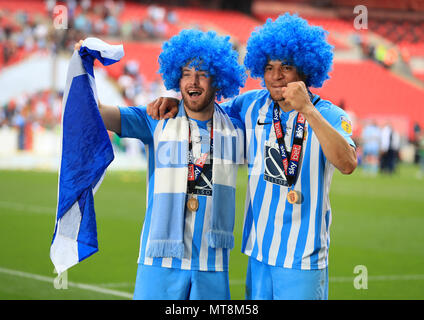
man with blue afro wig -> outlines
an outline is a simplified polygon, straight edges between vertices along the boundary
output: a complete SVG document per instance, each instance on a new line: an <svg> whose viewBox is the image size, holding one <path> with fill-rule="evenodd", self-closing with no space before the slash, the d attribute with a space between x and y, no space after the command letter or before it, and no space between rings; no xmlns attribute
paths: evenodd
<svg viewBox="0 0 424 320"><path fill-rule="evenodd" d="M193 67L197 70L201 70L206 71L208 76L212 77L212 87L216 89L216 99L233 97L239 93L239 88L244 86L246 77L244 68L238 64L238 54L233 48L229 40L230 36L220 36L214 31L203 32L199 30L191 30L183 30L178 34L163 44L163 50L159 57L159 61L160 67L159 72L162 76L165 87L169 90L173 90L180 91L180 81L184 67Z"/></svg>
<svg viewBox="0 0 424 320"><path fill-rule="evenodd" d="M299 75L305 83L307 87L321 87L325 80L329 79L328 73L331 70L333 57L333 47L326 40L327 31L317 26L310 26L307 21L295 15L286 14L278 17L275 21L268 19L264 25L252 32L247 44L247 53L244 60L244 64L249 70L252 77L264 78L265 67L269 60L278 60L284 62L286 65L295 66Z"/></svg>
<svg viewBox="0 0 424 320"><path fill-rule="evenodd" d="M166 88L181 92L182 98L179 114L174 118L158 121L148 116L146 108L142 106L124 107L99 105L100 113L107 129L113 131L122 137L137 138L146 146L148 166L147 205L140 245L134 299L181 300L230 300L229 275L229 264L230 250L234 247L235 191L238 165L244 163L244 126L240 120L232 119L214 100L236 96L246 77L245 68L238 63L238 54L233 48L228 36L219 36L215 31L184 30L164 43L159 59L160 69ZM75 48L79 50L80 43Z"/></svg>
<svg viewBox="0 0 424 320"><path fill-rule="evenodd" d="M320 27L309 25L307 21L296 15L286 13L273 21L269 19L252 33L247 43L247 53L243 62L253 78L261 78L266 89L248 91L220 105L232 116L240 119L245 123L248 170L248 185L242 241L242 252L249 256L246 280L246 299L328 299L328 270L329 232L331 221L331 210L329 195L332 176L336 167L342 174L352 174L357 164L355 145L351 138L352 128L348 115L340 108L310 91L310 87L322 87L332 66L333 48L326 40L327 32ZM149 111L154 117L176 106L175 100L159 100L149 106Z"/></svg>

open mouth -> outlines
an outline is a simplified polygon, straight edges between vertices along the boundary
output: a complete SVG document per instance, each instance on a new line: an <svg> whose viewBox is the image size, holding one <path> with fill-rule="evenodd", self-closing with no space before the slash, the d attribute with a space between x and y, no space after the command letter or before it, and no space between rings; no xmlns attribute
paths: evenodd
<svg viewBox="0 0 424 320"><path fill-rule="evenodd" d="M195 97L200 96L202 92L199 90L189 90L188 93L190 97Z"/></svg>

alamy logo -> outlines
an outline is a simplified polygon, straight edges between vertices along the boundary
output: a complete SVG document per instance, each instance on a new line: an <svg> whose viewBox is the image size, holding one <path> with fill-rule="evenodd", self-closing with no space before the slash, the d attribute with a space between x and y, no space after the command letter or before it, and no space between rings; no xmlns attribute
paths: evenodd
<svg viewBox="0 0 424 320"><path fill-rule="evenodd" d="M354 20L353 24L355 29L358 30L364 29L368 29L368 10L366 6L364 5L356 5L354 8L353 13L357 15Z"/></svg>
<svg viewBox="0 0 424 320"><path fill-rule="evenodd" d="M368 289L368 270L366 266L362 265L356 265L353 272L357 275L354 279L353 284L355 289L359 290L364 289Z"/></svg>
<svg viewBox="0 0 424 320"><path fill-rule="evenodd" d="M59 290L68 289L68 276L67 271L65 271L60 274L59 275L55 268L53 272L57 274L58 274L56 278L54 278L53 284L55 289Z"/></svg>
<svg viewBox="0 0 424 320"><path fill-rule="evenodd" d="M66 6L62 5L56 5L53 10L53 25L55 29L68 29L68 11Z"/></svg>

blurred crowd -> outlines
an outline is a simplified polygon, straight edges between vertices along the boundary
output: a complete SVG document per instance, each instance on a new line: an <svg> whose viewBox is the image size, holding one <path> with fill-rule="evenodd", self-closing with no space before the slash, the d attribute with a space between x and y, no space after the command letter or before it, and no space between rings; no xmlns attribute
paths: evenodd
<svg viewBox="0 0 424 320"><path fill-rule="evenodd" d="M53 54L72 53L76 42L89 36L97 36L105 39L161 41L166 38L169 25L178 23L178 18L174 11L155 5L148 6L146 16L138 19L131 19L124 20L120 18L126 3L121 0L117 1L109 0L92 2L91 0L67 0L65 4L68 12L68 28L59 30L54 28L52 22L55 16L54 8L58 4L64 3L53 0L45 0L45 12L28 12L24 8L11 11L0 7L0 70L19 61L34 52L44 52ZM31 150L33 133L38 130L51 129L61 124L61 114L62 92L54 92L46 90L41 92L29 93L24 93L12 100L0 106L0 127L13 127L18 129L18 150ZM118 75L117 84L127 105L136 105L145 104L158 96L163 95L166 91L160 79L150 82L139 72L139 66L137 61L128 61L122 68L122 74Z"/></svg>
<svg viewBox="0 0 424 320"><path fill-rule="evenodd" d="M379 40L378 37L370 40L357 34L356 42L361 46L363 54L368 58L373 60L387 68L390 68L398 62L404 62L405 66L409 66L411 55L418 50L422 56L423 49L422 44L424 40L424 19L410 19L396 20L381 18L369 19L369 27L375 35L379 35L384 41Z"/></svg>
<svg viewBox="0 0 424 320"><path fill-rule="evenodd" d="M62 94L50 90L46 90L30 94L22 94L3 105L0 109L0 130L4 127L12 127L18 130L17 150L32 150L33 133L40 130L49 129L53 129L61 122L62 100Z"/></svg>
<svg viewBox="0 0 424 320"><path fill-rule="evenodd" d="M394 45L389 46L382 43L375 44L366 40L366 39L359 34L355 34L355 38L354 40L361 49L363 57L371 60L381 65L386 68L390 68L399 61L401 61L407 65L409 64L410 60L410 55L408 49L403 47L399 48L398 46Z"/></svg>
<svg viewBox="0 0 424 320"><path fill-rule="evenodd" d="M402 146L402 137L394 128L390 122L386 122L383 126L379 126L376 121L371 119L366 121L363 127L361 135L358 140L360 148L359 151L360 163L366 173L374 177L378 172L385 174L394 174L400 159L400 150ZM413 147L413 162L420 165L420 177L424 175L424 131L417 122L414 126L414 131L413 136L410 142Z"/></svg>
<svg viewBox="0 0 424 320"><path fill-rule="evenodd" d="M4 67L16 62L35 51L44 51L52 54L71 53L76 42L89 36L96 36L105 39L130 41L135 40L162 41L168 37L168 30L179 23L177 14L172 10L153 4L148 6L144 16L130 15L123 17L126 1L118 0L93 1L89 0L69 0L65 1L45 0L43 12L29 12L22 8L11 11L0 8L0 72ZM45 90L40 92L24 93L12 100L0 106L0 128L9 127L17 128L19 132L18 149L31 151L33 131L58 128L61 122L62 100L63 93ZM381 128L375 123L371 122L365 126L359 139L362 155L361 159L365 170L371 174L380 172L394 173L399 158L400 136L389 124ZM155 80L149 82L141 73L138 61L130 60L123 65L121 74L116 77L118 87L127 105L144 105L160 96L169 95L159 77ZM357 35L357 44L361 46L365 56L389 68L400 58L408 63L409 59L407 52L398 51L395 47L376 46ZM59 30L54 28L52 22L55 16L54 8L58 4L66 4L68 16L68 28ZM416 149L416 162L422 161L424 170L424 149L423 130L419 129L412 142ZM114 143L120 144L114 136ZM343 101L339 105L343 107Z"/></svg>
<svg viewBox="0 0 424 320"><path fill-rule="evenodd" d="M72 51L75 40L81 39L85 35L90 35L106 37L118 37L123 40L163 40L167 38L168 32L171 25L177 24L178 20L177 14L173 11L157 5L153 5L148 6L146 16L142 17L123 19L122 14L125 6L125 2L121 0L117 1L109 0L92 4L91 0L81 0L79 3L75 0L67 0L68 16L68 28L63 43L66 48ZM50 11L56 4L56 0L46 0L50 16L53 17L54 13Z"/></svg>
<svg viewBox="0 0 424 320"><path fill-rule="evenodd" d="M173 96L178 98L180 96L175 92L166 90L160 77L156 77L155 80L148 82L139 69L140 67L138 61L134 60L130 60L123 66L123 72L119 77L117 81L122 96L128 105L145 105L161 96Z"/></svg>
<svg viewBox="0 0 424 320"><path fill-rule="evenodd" d="M123 19L121 15L125 6L125 1L106 0L93 3L89 0L67 0L65 4L67 8L67 28L59 30L55 29L52 22L56 17L54 9L58 2L54 0L45 0L45 12L28 12L24 8L12 11L0 7L0 68L22 58L26 54L38 50L47 50L55 52L64 51L72 52L75 42L89 35L105 38L111 38L115 37L121 40L154 40L161 41L167 38L169 27L178 23L178 17L174 10L155 5L147 6L146 15L142 17Z"/></svg>

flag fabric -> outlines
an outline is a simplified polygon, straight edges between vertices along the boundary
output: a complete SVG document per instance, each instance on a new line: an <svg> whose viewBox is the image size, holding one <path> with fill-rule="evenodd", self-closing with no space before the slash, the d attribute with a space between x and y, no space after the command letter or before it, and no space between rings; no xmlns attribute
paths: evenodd
<svg viewBox="0 0 424 320"><path fill-rule="evenodd" d="M96 38L87 38L83 43L80 50L73 53L68 69L67 78L63 99L62 134L62 150L58 184L58 197L55 228L50 251L50 257L58 273L61 273L98 251L97 230L93 196L101 183L107 168L114 158L113 150L109 137L98 108L98 102L93 69L94 60L98 59L103 65L109 65L120 60L124 54L122 45L110 45Z"/></svg>

